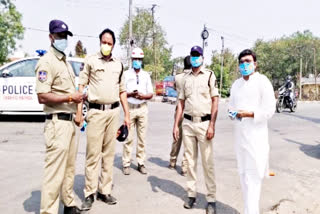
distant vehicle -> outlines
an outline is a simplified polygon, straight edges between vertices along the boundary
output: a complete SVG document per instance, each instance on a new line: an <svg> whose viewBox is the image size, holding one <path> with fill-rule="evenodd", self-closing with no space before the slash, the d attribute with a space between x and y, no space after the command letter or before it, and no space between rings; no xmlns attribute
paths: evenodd
<svg viewBox="0 0 320 214"><path fill-rule="evenodd" d="M283 86L278 89L278 97L276 105L276 111L279 113L283 111L283 110L287 108L290 109L291 112L295 112L297 107L297 103L296 99L291 98L289 90L285 90L287 89ZM296 96L296 94L295 92L293 96Z"/></svg>
<svg viewBox="0 0 320 214"><path fill-rule="evenodd" d="M30 57L28 58L24 58L4 65L0 67L0 115L43 115L43 105L38 103L37 95L35 91L35 68L38 61L40 57ZM83 64L83 58L67 58L67 60L71 65L75 74L76 78L76 85L78 85L78 77L81 69L80 69ZM87 112L87 107L88 106L84 105L84 111Z"/></svg>

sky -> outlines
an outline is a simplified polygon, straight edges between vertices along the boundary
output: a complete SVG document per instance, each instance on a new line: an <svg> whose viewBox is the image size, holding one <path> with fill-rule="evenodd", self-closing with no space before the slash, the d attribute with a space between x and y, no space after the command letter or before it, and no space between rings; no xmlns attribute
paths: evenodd
<svg viewBox="0 0 320 214"><path fill-rule="evenodd" d="M221 51L221 36L223 36L225 48L230 48L236 55L243 49L252 47L257 39L271 40L300 31L309 30L316 36L320 37L320 10L320 0L217 0L132 0L134 13L136 8L151 8L152 4L156 4L155 13L155 19L164 29L168 43L168 47L172 47L172 57L187 56L192 46L197 45L202 46L202 39L200 35L205 24L208 29L209 37L204 52L205 62L208 64L213 50ZM26 28L24 39L18 42L18 51L26 52L30 55L35 55L35 49L48 49L49 45L48 31L50 19L59 19L65 21L75 36L69 39L69 46L65 53L74 52L76 41L81 40L88 53L92 54L99 51L99 41L98 36L101 31L107 27L113 30L118 38L122 26L128 18L129 10L129 0L12 0L22 15L22 24ZM117 41L113 54L124 61L126 56L126 50L122 49Z"/></svg>

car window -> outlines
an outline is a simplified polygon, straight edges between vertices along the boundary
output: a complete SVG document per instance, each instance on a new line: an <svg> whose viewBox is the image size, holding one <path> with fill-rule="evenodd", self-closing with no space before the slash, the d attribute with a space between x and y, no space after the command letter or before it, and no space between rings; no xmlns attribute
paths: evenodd
<svg viewBox="0 0 320 214"><path fill-rule="evenodd" d="M79 76L79 74L82 69L84 65L82 62L73 61L69 61L69 62L72 66L73 69L76 76Z"/></svg>
<svg viewBox="0 0 320 214"><path fill-rule="evenodd" d="M3 71L6 71L10 77L34 77L35 75L35 68L38 61L38 59L34 59L30 60L27 60L18 62L11 65L7 67L0 71L0 73L3 73Z"/></svg>

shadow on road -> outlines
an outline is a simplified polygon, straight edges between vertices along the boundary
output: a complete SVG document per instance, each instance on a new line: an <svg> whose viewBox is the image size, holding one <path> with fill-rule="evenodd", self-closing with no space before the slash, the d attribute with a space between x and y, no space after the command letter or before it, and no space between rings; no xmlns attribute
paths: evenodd
<svg viewBox="0 0 320 214"><path fill-rule="evenodd" d="M294 143L300 145L300 147L299 149L307 155L314 158L319 159L320 159L320 142L318 141L315 142L319 144L317 145L312 145L304 144L300 142L293 140L285 138L283 139L287 141L287 142Z"/></svg>
<svg viewBox="0 0 320 214"><path fill-rule="evenodd" d="M38 214L40 213L40 209L41 193L38 189L37 191L33 191L31 192L31 196L23 202L24 210L31 213Z"/></svg>
<svg viewBox="0 0 320 214"><path fill-rule="evenodd" d="M314 117L309 117L300 115L287 113L287 115L288 115L301 119L316 123L316 124L320 124L320 118Z"/></svg>
<svg viewBox="0 0 320 214"><path fill-rule="evenodd" d="M122 156L120 155L115 155L114 163L114 167L118 168L118 169L122 170L123 166L122 168ZM130 167L136 169L137 169L138 166L135 164L131 163Z"/></svg>
<svg viewBox="0 0 320 214"><path fill-rule="evenodd" d="M45 120L45 119L44 115L0 115L0 122L44 122Z"/></svg>
<svg viewBox="0 0 320 214"><path fill-rule="evenodd" d="M170 180L159 178L155 176L149 176L148 178L148 182L150 183L153 192L157 192L161 191L175 196L181 199L181 207L183 210L183 204L186 199L186 192L184 188L175 182ZM237 210L221 202L217 201L217 211L218 213L229 214L240 214ZM206 198L204 194L200 193L197 194L197 199L196 203L194 207L196 209L205 209L207 204Z"/></svg>
<svg viewBox="0 0 320 214"><path fill-rule="evenodd" d="M151 157L147 160L161 167L168 168L169 164L169 161L162 160L161 158L157 157ZM181 166L178 166L177 164L176 168L177 172L181 173L182 171L182 170Z"/></svg>

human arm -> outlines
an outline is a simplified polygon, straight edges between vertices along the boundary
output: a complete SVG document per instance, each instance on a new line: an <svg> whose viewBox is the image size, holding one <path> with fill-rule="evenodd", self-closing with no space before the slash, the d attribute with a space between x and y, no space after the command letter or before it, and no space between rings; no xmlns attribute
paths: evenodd
<svg viewBox="0 0 320 214"><path fill-rule="evenodd" d="M179 121L181 120L183 111L184 111L184 105L185 101L180 99L179 99L176 111L174 124L173 131L173 137L176 142L179 138Z"/></svg>
<svg viewBox="0 0 320 214"><path fill-rule="evenodd" d="M212 140L210 139L214 138L215 132L215 123L217 118L218 110L218 104L219 100L218 96L215 96L211 98L212 103L211 106L211 117L208 129L207 130L206 136L208 140Z"/></svg>
<svg viewBox="0 0 320 214"><path fill-rule="evenodd" d="M127 94L124 90L123 92L120 92L120 100L124 113L124 124L128 126L129 130L130 128L130 120L129 109L127 99Z"/></svg>

